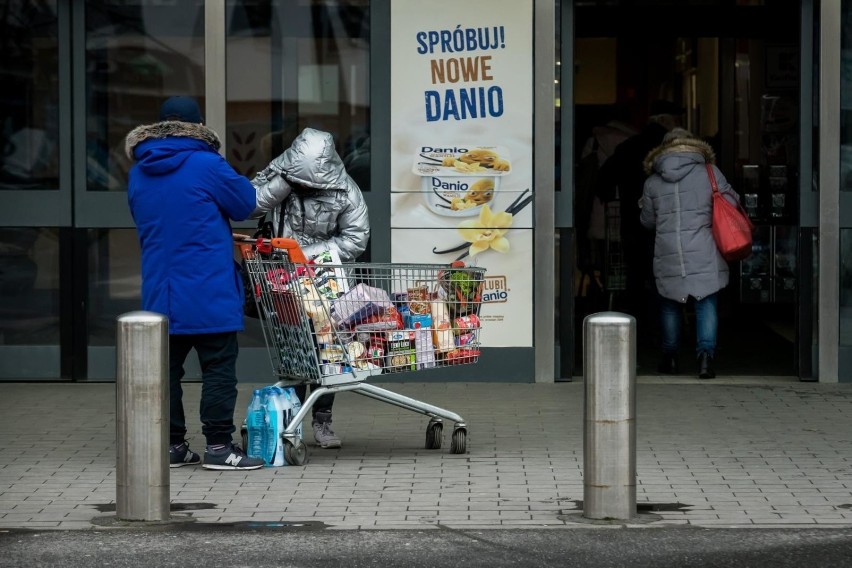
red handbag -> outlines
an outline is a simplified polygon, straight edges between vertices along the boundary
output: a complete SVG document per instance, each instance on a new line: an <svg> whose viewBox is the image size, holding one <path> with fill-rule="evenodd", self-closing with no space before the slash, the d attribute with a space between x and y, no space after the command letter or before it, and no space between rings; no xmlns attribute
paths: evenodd
<svg viewBox="0 0 852 568"><path fill-rule="evenodd" d="M743 260L751 255L753 225L743 208L738 201L735 206L725 198L718 189L712 165L707 162L706 167L711 185L713 202L712 221L712 233L718 249L725 260L731 262Z"/></svg>

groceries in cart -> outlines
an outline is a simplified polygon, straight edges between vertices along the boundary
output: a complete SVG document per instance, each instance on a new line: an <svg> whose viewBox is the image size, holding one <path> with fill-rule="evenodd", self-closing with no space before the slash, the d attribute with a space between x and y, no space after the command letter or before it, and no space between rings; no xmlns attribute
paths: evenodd
<svg viewBox="0 0 852 568"><path fill-rule="evenodd" d="M258 257L254 266L248 266L259 290L258 299L260 311L265 312L272 343L280 348L279 359L286 368L294 363L295 352L313 350L320 376L338 375L358 370L371 374L404 372L476 362L481 354L481 325L480 312L485 269L465 266L460 262L449 265L358 263L341 263L330 253L311 260L288 254L279 259Z"/></svg>

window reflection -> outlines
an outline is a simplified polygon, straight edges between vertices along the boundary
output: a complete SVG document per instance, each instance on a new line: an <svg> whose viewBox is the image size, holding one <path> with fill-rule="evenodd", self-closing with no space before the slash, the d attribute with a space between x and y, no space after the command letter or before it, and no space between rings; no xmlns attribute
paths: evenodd
<svg viewBox="0 0 852 568"><path fill-rule="evenodd" d="M278 0L267 3L229 0L227 11L227 135L228 161L239 171L250 178L283 151L303 128L310 127L332 132L347 170L363 191L368 191L370 182L369 81L369 4L366 0L339 3L301 2Z"/></svg>
<svg viewBox="0 0 852 568"><path fill-rule="evenodd" d="M0 3L0 79L3 93L0 97L0 189L58 189L58 27L55 1L34 2L9 0Z"/></svg>
<svg viewBox="0 0 852 568"><path fill-rule="evenodd" d="M59 345L59 241L57 229L35 228L6 228L0 228L0 345Z"/></svg>
<svg viewBox="0 0 852 568"><path fill-rule="evenodd" d="M852 344L852 229L840 229L840 301L840 345L848 346Z"/></svg>
<svg viewBox="0 0 852 568"><path fill-rule="evenodd" d="M841 67L840 71L841 85L840 136L841 145L840 150L840 187L842 191L852 191L852 3L848 0L843 0L841 6L842 13L841 34Z"/></svg>
<svg viewBox="0 0 852 568"><path fill-rule="evenodd" d="M115 336L116 318L124 313L141 309L141 254L136 229L93 229L88 232L88 250L89 278L88 309L89 346L115 346Z"/></svg>
<svg viewBox="0 0 852 568"><path fill-rule="evenodd" d="M133 127L158 121L159 104L172 94L197 97L203 106L204 82L204 2L164 2L160 0L91 0L86 3L86 68L87 78L86 107L88 189L98 191L125 191L130 163L124 154L124 138Z"/></svg>

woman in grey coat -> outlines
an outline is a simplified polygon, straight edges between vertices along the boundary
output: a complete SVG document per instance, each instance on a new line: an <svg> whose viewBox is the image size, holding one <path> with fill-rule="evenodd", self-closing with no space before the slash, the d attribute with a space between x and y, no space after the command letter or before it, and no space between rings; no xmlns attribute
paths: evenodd
<svg viewBox="0 0 852 568"><path fill-rule="evenodd" d="M348 174L336 150L332 134L306 127L294 140L289 148L276 158L251 181L256 190L257 207L254 218L272 210L273 234L297 240L305 255L310 259L327 250L335 251L342 262L354 261L367 247L370 231L367 207L358 185ZM334 394L327 394L318 399L312 409L312 425L316 441L322 448L338 448L342 443L331 428ZM297 395L303 402L307 394L307 385L296 386Z"/></svg>
<svg viewBox="0 0 852 568"><path fill-rule="evenodd" d="M729 283L729 268L716 246L712 233L712 190L705 164L715 164L715 156L711 146L682 129L676 128L666 135L662 144L650 152L645 160L645 169L650 176L645 183L641 205L640 220L643 226L656 231L653 264L653 272L660 299L662 346L663 356L658 371L677 375L680 328L683 306L692 298L694 302L696 322L698 372L700 378L715 378L713 366L718 328L717 307L717 292ZM720 192L733 204L739 199L719 169L712 165Z"/></svg>

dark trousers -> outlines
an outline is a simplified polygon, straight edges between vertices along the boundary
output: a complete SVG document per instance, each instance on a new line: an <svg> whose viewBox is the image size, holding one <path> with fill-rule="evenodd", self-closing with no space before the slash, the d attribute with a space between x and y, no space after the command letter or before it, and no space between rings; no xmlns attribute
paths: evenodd
<svg viewBox="0 0 852 568"><path fill-rule="evenodd" d="M323 395L317 399L316 403L312 406L312 418L315 417L317 412L331 413L335 395L333 393ZM297 395L302 403L306 400L307 394L307 384L302 384L294 387Z"/></svg>
<svg viewBox="0 0 852 568"><path fill-rule="evenodd" d="M195 348L202 371L202 389L200 405L200 418L202 425L202 431L208 445L231 443L235 428L233 420L237 393L236 361L238 354L237 332L216 333L218 334L169 335L170 413L170 444L177 444L183 441L186 435L186 427L183 403L181 380L185 374L184 363L191 349Z"/></svg>

